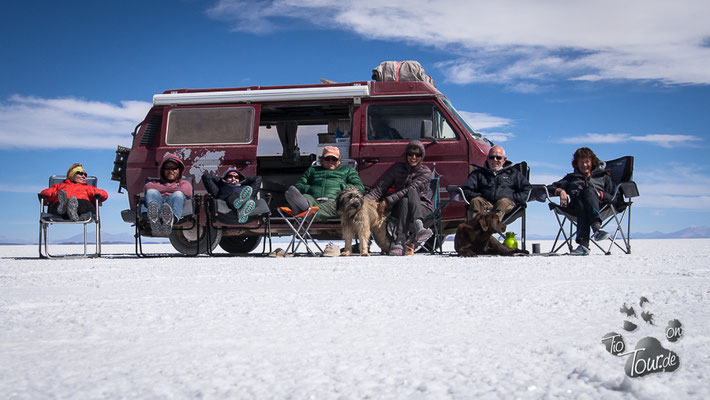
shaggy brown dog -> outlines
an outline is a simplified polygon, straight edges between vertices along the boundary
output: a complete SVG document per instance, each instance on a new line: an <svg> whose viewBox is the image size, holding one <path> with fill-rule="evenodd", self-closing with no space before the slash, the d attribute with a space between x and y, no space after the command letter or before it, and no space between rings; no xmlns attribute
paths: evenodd
<svg viewBox="0 0 710 400"><path fill-rule="evenodd" d="M351 186L340 192L336 198L336 209L340 217L343 233L343 238L345 242L345 249L341 255L348 256L352 254L352 241L356 236L359 241L360 255L365 256L369 256L369 240L372 232L376 242L380 248L385 250L389 248L389 242L387 238L385 217L377 213L377 203L373 200L364 196L359 190Z"/></svg>
<svg viewBox="0 0 710 400"><path fill-rule="evenodd" d="M478 255L497 255L510 256L517 253L529 254L526 250L522 250L510 248L498 241L492 234L503 233L507 227L500 221L495 213L491 212L486 214L480 214L469 221L463 223L458 226L454 241L455 249L460 256L471 257Z"/></svg>

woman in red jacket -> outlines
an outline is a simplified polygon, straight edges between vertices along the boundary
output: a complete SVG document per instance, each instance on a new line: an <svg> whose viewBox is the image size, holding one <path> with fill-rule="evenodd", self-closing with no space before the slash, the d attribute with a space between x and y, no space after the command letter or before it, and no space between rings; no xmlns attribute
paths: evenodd
<svg viewBox="0 0 710 400"><path fill-rule="evenodd" d="M49 204L48 212L76 221L82 218L87 217L88 213L95 214L96 210L94 204L95 197L98 196L102 202L107 200L108 196L106 191L97 188L86 183L87 174L81 163L75 163L70 166L67 172L67 179L63 182L55 185L42 191L41 193Z"/></svg>

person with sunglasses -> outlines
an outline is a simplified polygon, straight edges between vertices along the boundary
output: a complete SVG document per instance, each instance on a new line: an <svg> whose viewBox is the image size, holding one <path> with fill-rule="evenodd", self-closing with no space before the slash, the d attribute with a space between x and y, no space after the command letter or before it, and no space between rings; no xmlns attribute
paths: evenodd
<svg viewBox="0 0 710 400"><path fill-rule="evenodd" d="M432 174L431 170L423 164L423 160L425 153L424 145L419 140L412 140L405 148L405 162L395 164L381 177L367 196L379 202L379 211L383 212L387 209L391 210L391 215L398 219L398 223L393 244L388 255L400 256L405 254L405 247L412 249L429 239L433 233L430 228L425 228L423 222L424 216L433 212L434 207L428 195L429 185ZM389 193L389 188L394 188L394 193Z"/></svg>
<svg viewBox="0 0 710 400"><path fill-rule="evenodd" d="M322 222L330 218L338 218L335 202L338 193L349 186L353 186L364 193L364 186L356 170L352 166L341 165L340 154L338 147L332 146L326 146L323 150L319 165L313 166L306 170L295 185L289 187L285 193L286 200L295 214L305 211L311 206L319 206L319 211L315 218L314 222Z"/></svg>
<svg viewBox="0 0 710 400"><path fill-rule="evenodd" d="M594 233L593 238L596 242L611 238L609 234L601 228L600 204L611 201L615 187L609 173L606 169L606 163L600 160L589 147L582 147L575 151L572 161L573 172L548 187L553 196L559 196L561 205L574 211L577 218L577 228L576 241L579 245L571 253L577 255L588 255L590 251L589 243L590 239L590 228Z"/></svg>
<svg viewBox="0 0 710 400"><path fill-rule="evenodd" d="M217 176L205 172L202 176L203 183L206 189L214 198L224 200L227 204L238 216L238 222L241 224L247 222L249 216L256 206L255 200L262 183L262 178L259 176L247 177L233 167L229 167L221 179Z"/></svg>
<svg viewBox="0 0 710 400"><path fill-rule="evenodd" d="M529 193L532 187L525 176L506 158L505 150L500 146L492 146L489 151L487 159L483 167L477 167L469 176L466 182L462 187L464 195L469 202L469 220L480 213L495 212L500 220L502 221L505 214L514 208L516 204L525 204Z"/></svg>
<svg viewBox="0 0 710 400"><path fill-rule="evenodd" d="M141 207L141 212L146 213L150 226L153 236L167 236L171 233L173 224L181 218L185 201L192 197L192 187L189 181L182 179L182 174L185 168L181 159L175 154L167 153L163 158L159 168L160 179L156 181L150 181L145 184L144 189L145 196L144 203Z"/></svg>
<svg viewBox="0 0 710 400"><path fill-rule="evenodd" d="M50 188L44 189L41 193L49 203L48 212L74 221L86 219L90 218L96 211L94 201L97 195L101 202L108 200L107 192L91 185L87 184L87 174L81 163L75 163L70 166L67 172L65 181L54 185Z"/></svg>

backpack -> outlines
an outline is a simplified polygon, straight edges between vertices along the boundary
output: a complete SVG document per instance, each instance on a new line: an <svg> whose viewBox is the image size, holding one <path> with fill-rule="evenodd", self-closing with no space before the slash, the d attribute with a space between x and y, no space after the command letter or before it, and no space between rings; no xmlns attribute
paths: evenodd
<svg viewBox="0 0 710 400"><path fill-rule="evenodd" d="M419 62L411 60L405 61L385 61L372 70L372 79L376 81L422 81L434 85L434 81L430 76L426 74L424 69Z"/></svg>

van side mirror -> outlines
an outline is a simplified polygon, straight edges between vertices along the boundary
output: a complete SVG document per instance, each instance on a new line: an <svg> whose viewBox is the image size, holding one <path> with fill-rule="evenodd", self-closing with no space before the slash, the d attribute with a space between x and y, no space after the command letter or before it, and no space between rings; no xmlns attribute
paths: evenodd
<svg viewBox="0 0 710 400"><path fill-rule="evenodd" d="M433 135L433 125L431 120L423 120L421 121L420 130L420 137L424 139L431 139L434 144L438 143L437 140Z"/></svg>

